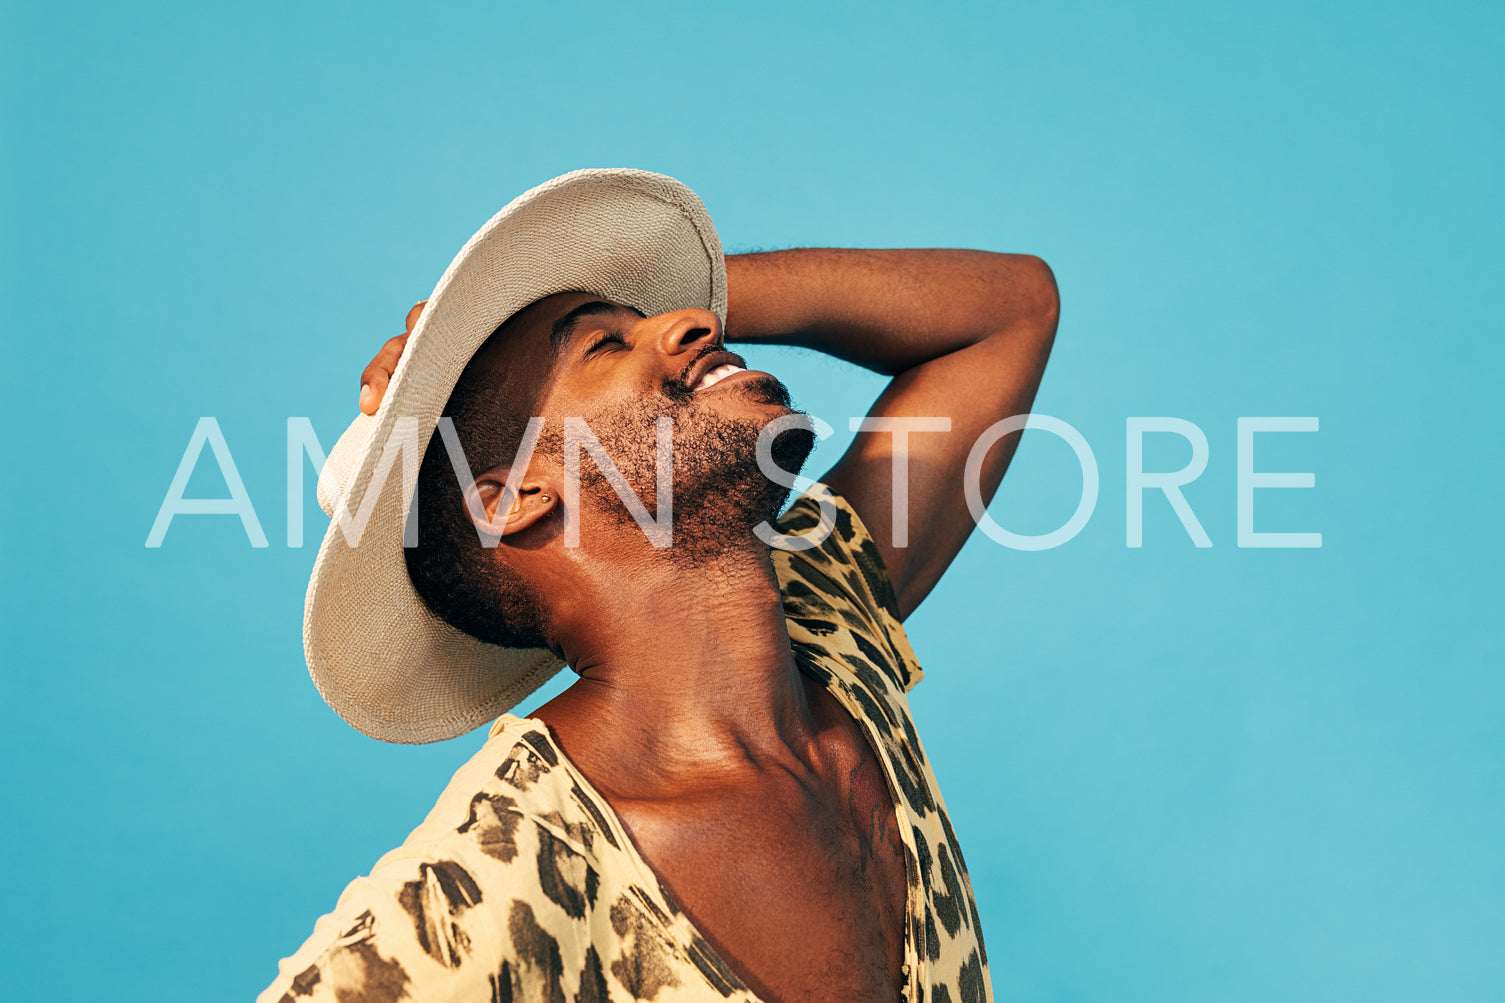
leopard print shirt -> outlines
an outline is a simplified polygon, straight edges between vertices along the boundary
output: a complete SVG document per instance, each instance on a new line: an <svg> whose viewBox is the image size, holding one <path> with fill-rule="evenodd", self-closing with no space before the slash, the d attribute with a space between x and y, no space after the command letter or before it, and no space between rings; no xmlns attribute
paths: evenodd
<svg viewBox="0 0 1505 1003"><path fill-rule="evenodd" d="M622 1001L759 1003L685 916L630 841L615 812L560 750L541 721L509 715L499 718L479 753L458 771L426 819L401 847L381 857L370 875L352 882L259 999L259 1003L383 1003L396 1000L579 1003ZM897 615L894 592L868 531L844 499L827 493L835 503L834 528L818 546L798 552L774 550L790 636L801 671L825 685L862 726L886 773L901 823L908 879L903 1002L909 1003L978 1003L993 999L977 911L961 852L910 715L906 694L923 676ZM806 534L823 526L819 504L808 494L788 509L778 527L787 534Z"/></svg>

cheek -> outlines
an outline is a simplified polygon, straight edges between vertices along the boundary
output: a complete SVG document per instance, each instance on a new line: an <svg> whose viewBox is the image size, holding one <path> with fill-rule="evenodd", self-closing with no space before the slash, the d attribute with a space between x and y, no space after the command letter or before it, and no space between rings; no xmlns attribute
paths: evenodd
<svg viewBox="0 0 1505 1003"><path fill-rule="evenodd" d="M558 388L540 403L539 413L545 420L546 426L562 432L568 419L580 419L593 428L604 421L635 409L644 399L643 395L624 392L622 388L605 381L577 381L567 388Z"/></svg>
<svg viewBox="0 0 1505 1003"><path fill-rule="evenodd" d="M556 378L541 401L540 414L547 418L581 417L588 419L593 415L641 412L648 407L667 414L676 402L666 393L665 383L668 375L644 362L638 365L632 359L621 359L590 366L582 366L576 371Z"/></svg>

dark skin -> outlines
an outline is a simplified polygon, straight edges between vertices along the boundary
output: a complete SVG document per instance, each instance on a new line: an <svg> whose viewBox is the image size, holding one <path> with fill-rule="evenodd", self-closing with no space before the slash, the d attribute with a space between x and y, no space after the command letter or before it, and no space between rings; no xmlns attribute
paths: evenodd
<svg viewBox="0 0 1505 1003"><path fill-rule="evenodd" d="M506 467L478 474L476 491L493 528L503 532L497 555L534 581L552 615L550 638L581 678L535 713L617 813L642 855L713 947L753 991L767 1001L890 999L902 985L906 878L893 796L862 728L823 687L802 675L794 662L768 548L749 532L730 541L714 563L689 566L653 548L637 527L589 510L617 500L581 498L581 547L563 547L563 477L559 459L537 454L505 510ZM971 445L994 421L1029 410L1054 336L1058 307L1053 277L1036 257L969 251L852 251L815 249L727 257L729 340L808 346L894 377L869 413L873 417L949 417L951 432L913 432L908 442L908 546L892 539L894 438L886 432L862 433L823 480L847 498L874 534L905 616L928 594L974 528L962 490L962 473ZM594 296L566 292L535 303L516 319L517 336L484 363L540 401L533 412L549 421L593 413L602 403L652 392L662 381L721 360L699 354L725 337L714 313L688 309L645 319L624 308L582 319L556 357L547 340L554 321ZM694 406L761 423L788 412L768 397L759 373L740 373L697 393ZM407 338L391 339L362 375L361 409L373 414ZM1013 435L991 449L980 471L984 498L992 498L1018 442Z"/></svg>

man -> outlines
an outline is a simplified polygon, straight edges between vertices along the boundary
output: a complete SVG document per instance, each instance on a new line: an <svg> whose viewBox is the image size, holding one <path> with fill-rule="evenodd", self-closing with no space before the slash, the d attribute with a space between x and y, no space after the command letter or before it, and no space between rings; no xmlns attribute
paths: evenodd
<svg viewBox="0 0 1505 1003"><path fill-rule="evenodd" d="M632 170L568 174L520 198L482 229L363 375L362 416L339 441L320 480L321 501L336 514L310 584L305 636L311 671L329 703L364 732L399 742L449 738L499 714L489 739L410 838L349 887L262 1000L991 1000L977 911L956 840L910 718L905 694L922 676L900 623L932 589L973 528L962 482L973 444L996 421L1029 410L1054 336L1058 306L1051 272L1035 257L978 252L800 250L726 257L698 199L673 180ZM787 481L815 441L781 384L723 347L737 342L803 345L893 376L852 446L817 486L778 519ZM528 719L503 713L565 663L580 679ZM990 499L1013 453L1009 440L986 451L975 474ZM421 468L405 467L403 493L381 485L425 441Z"/></svg>

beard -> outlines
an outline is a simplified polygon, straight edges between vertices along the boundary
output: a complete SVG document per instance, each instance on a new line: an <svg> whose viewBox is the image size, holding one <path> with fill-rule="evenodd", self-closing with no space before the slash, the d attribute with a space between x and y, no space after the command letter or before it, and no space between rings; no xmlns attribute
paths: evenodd
<svg viewBox="0 0 1505 1003"><path fill-rule="evenodd" d="M677 379L670 379L656 393L604 408L584 420L622 476L653 517L657 518L657 421L662 415L672 419L672 545L663 551L673 561L706 563L727 550L756 540L753 527L776 519L792 489L771 481L758 466L757 443L766 421L749 417L732 417L717 412ZM619 524L636 528L635 521L598 464L583 456L580 468L581 498L594 512L609 513ZM799 473L817 441L808 423L780 433L772 441L770 452L774 465L790 474ZM754 396L760 403L776 405L786 415L798 415L783 384L770 375L744 379L731 392Z"/></svg>

